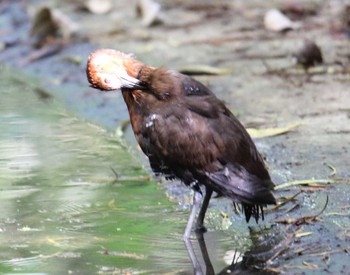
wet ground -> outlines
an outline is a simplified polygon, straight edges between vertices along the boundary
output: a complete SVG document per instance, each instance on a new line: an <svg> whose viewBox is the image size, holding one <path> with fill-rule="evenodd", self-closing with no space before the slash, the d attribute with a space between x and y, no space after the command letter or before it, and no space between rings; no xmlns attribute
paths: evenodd
<svg viewBox="0 0 350 275"><path fill-rule="evenodd" d="M190 192L179 185L147 180L148 166L136 147L129 128L123 136L120 125L128 116L119 93L98 93L87 86L84 69L87 56L94 48L107 47L133 53L141 60L152 65L180 69L193 65L201 72L206 64L228 71L215 75L197 73L195 77L209 86L239 117L246 126L262 129L302 123L300 127L286 134L255 140L266 159L276 185L305 180L305 184L286 187L275 190L280 202L300 192L296 197L278 210L271 211L261 226L251 225L257 233L250 233L243 220L233 212L227 200L213 200L207 219L208 231L204 237L216 273L228 265L233 257L228 251L247 253L244 262L271 272L294 274L347 274L349 269L350 219L349 179L350 111L349 81L350 41L340 27L337 1L275 2L267 4L256 1L230 1L191 3L183 1L164 1L162 5L163 23L145 28L136 16L134 6L122 1L115 2L113 10L106 15L95 15L77 8L75 2L45 1L49 6L58 8L78 23L81 28L77 36L65 42L63 47L44 58L35 58L35 51L29 41L30 18L43 2L39 1L4 1L0 3L3 48L0 54L0 60L14 69L1 65L2 88L1 93L1 209L1 273L25 272L55 274L120 274L137 272L191 274L191 264L181 237L188 213ZM300 24L300 29L283 34L268 32L263 25L263 14L271 7L287 8L287 4L313 11L291 14ZM310 69L308 73L292 64L290 55L299 48L306 37L315 40L323 52L325 65ZM193 244L199 256L204 243L194 237ZM110 167L114 168L123 180L115 182L115 176ZM223 257L231 255L225 264Z"/></svg>

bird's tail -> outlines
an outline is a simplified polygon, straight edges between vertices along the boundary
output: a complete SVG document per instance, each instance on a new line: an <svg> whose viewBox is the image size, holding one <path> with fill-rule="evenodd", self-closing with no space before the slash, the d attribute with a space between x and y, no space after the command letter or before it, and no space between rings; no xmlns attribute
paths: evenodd
<svg viewBox="0 0 350 275"><path fill-rule="evenodd" d="M263 221L264 219L264 207L266 207L266 204L258 204L260 205L254 204L250 204L242 203L240 204L233 202L233 205L237 212L239 209L244 215L247 223L248 222L249 222L251 217L253 217L258 224L258 222L260 218L260 216Z"/></svg>
<svg viewBox="0 0 350 275"><path fill-rule="evenodd" d="M241 209L245 216L248 223L252 215L258 223L259 217L264 218L264 213L263 208L268 204L277 204L272 192L274 185L270 178L262 179L251 173L249 173L244 167L231 165L225 167L223 170L212 173L207 173L207 175L210 179L216 185L211 187L219 193L232 199L236 209L239 204L241 204Z"/></svg>

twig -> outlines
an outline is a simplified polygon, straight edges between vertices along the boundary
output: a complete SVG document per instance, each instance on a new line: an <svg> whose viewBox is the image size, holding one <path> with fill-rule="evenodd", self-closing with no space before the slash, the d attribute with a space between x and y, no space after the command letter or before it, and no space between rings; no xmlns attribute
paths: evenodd
<svg viewBox="0 0 350 275"><path fill-rule="evenodd" d="M329 199L328 196L327 196L325 205L319 213L315 215L301 217L296 219L288 219L276 220L273 222L287 224L291 224L299 226L307 223L311 223L317 220L317 219L325 210L327 208Z"/></svg>
<svg viewBox="0 0 350 275"><path fill-rule="evenodd" d="M285 199L285 201L281 202L283 203L278 204L270 209L270 211L274 211L280 208L293 200L301 193L303 192L301 191L299 191L299 192L295 194L290 197Z"/></svg>
<svg viewBox="0 0 350 275"><path fill-rule="evenodd" d="M300 185L319 184L341 183L345 183L349 184L350 183L350 179L344 178L337 178L333 179L312 179L300 180L292 181L282 184L279 185L275 187L275 190L277 190L294 186Z"/></svg>

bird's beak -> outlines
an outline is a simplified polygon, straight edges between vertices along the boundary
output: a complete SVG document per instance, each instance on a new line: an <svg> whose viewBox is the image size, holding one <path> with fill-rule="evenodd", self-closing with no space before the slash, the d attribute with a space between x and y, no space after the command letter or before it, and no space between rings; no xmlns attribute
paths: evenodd
<svg viewBox="0 0 350 275"><path fill-rule="evenodd" d="M133 59L132 56L110 49L99 49L89 55L86 69L87 77L92 87L98 89L106 91L122 89L125 90L147 90L147 86L138 79L136 77L143 64Z"/></svg>
<svg viewBox="0 0 350 275"><path fill-rule="evenodd" d="M135 90L135 89L139 90L143 90L147 88L136 78L130 76L126 74L122 74L124 75L119 75L120 81L120 87L123 89Z"/></svg>
<svg viewBox="0 0 350 275"><path fill-rule="evenodd" d="M102 90L108 91L113 90L123 89L132 90L144 90L147 88L140 81L140 80L134 77L129 75L124 65L124 58L114 58L115 50L111 53L107 50L102 50L92 53L89 57L86 70L88 79L92 87Z"/></svg>

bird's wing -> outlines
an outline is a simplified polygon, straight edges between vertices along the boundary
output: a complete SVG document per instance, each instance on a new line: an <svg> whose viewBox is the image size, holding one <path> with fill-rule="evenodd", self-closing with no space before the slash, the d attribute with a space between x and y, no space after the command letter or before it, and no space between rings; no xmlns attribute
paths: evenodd
<svg viewBox="0 0 350 275"><path fill-rule="evenodd" d="M146 120L144 131L151 154L150 160L152 168L156 170L163 166L164 171L170 167L174 170L189 169L193 174L200 173L204 174L216 185L212 188L220 193L232 198L235 202L248 204L254 202L258 204L273 203L274 201L270 191L273 186L263 161L250 137L242 125L216 97L210 96L187 98L173 102L168 108L160 108Z"/></svg>
<svg viewBox="0 0 350 275"><path fill-rule="evenodd" d="M146 148L148 155L158 156L158 158L169 164L189 167L203 168L215 159L224 145L218 143L220 139L216 132L211 130L209 126L210 121L205 117L200 114L189 109L184 100L176 100L168 106L162 106L152 112L145 120L143 127L140 132L143 133L141 147Z"/></svg>
<svg viewBox="0 0 350 275"><path fill-rule="evenodd" d="M179 78L181 78L181 89L185 96L196 96L194 97L201 96L211 96L215 98L216 98L212 91L204 85L198 81L186 75L183 75L179 73L177 73Z"/></svg>
<svg viewBox="0 0 350 275"><path fill-rule="evenodd" d="M263 179L259 178L255 175L250 173L245 169L242 166L229 164L224 167L226 168L219 171L211 173L207 173L207 176L215 183L216 189L220 191L224 195L233 199L236 203L251 204L261 205L270 204L275 204L276 202L271 192L274 186L274 185L270 179Z"/></svg>
<svg viewBox="0 0 350 275"><path fill-rule="evenodd" d="M239 122L216 97L210 95L197 97L193 96L180 99L173 101L167 106L162 106L154 111L145 121L143 126L144 140L149 148L162 159L173 164L177 164L196 169L203 169L212 172L221 168L218 162L224 165L227 163L235 163L245 166L251 163L261 163L261 158L249 136L246 132L244 128ZM252 169L251 173L255 173L253 164Z"/></svg>
<svg viewBox="0 0 350 275"><path fill-rule="evenodd" d="M206 169L205 173L212 183L209 183L215 191L225 196L230 198L236 203L241 203L247 222L252 215L257 222L260 216L264 217L262 207L267 204L276 204L275 198L270 191L274 189L274 184L271 180L263 160L254 143L242 124L238 120L226 107L225 105L214 97L209 97L204 103L197 100L192 101L187 101L189 109L193 112L201 115L206 121L207 128L206 135L211 135L213 141L216 147L222 149L215 151L219 153L215 157L215 168L211 171ZM214 106L217 112L210 109ZM208 143L208 149L213 145Z"/></svg>

